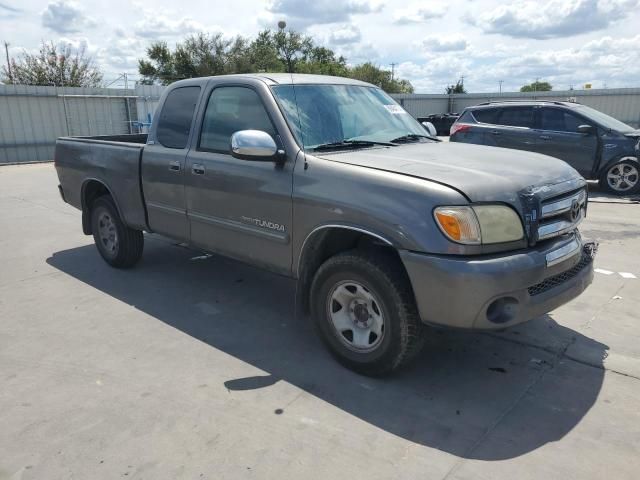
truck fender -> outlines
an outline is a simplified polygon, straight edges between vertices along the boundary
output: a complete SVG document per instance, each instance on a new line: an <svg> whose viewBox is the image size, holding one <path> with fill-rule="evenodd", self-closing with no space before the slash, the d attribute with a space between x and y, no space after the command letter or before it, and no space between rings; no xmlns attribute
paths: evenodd
<svg viewBox="0 0 640 480"><path fill-rule="evenodd" d="M117 200L112 191L105 181L95 178L86 178L83 183L81 189L82 221L82 227L84 235L91 235L91 211L90 206L93 201L100 196L109 195L112 199L116 207L119 217L123 218L122 213Z"/></svg>
<svg viewBox="0 0 640 480"><path fill-rule="evenodd" d="M296 293L296 311L307 313L309 308L309 291L314 274L323 262L328 258L340 252L355 248L364 241L372 245L382 246L396 250L394 244L388 238L362 227L356 226L336 224L328 224L316 227L307 235L301 246L297 264L294 271L297 280Z"/></svg>

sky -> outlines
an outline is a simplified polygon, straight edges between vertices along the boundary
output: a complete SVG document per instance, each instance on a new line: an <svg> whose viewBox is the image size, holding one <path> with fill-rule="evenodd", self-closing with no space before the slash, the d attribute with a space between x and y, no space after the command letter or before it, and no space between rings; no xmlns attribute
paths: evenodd
<svg viewBox="0 0 640 480"><path fill-rule="evenodd" d="M85 47L104 73L106 83L115 81L125 71L133 81L137 78L137 61L151 42L164 39L171 46L190 34L202 31L232 36L252 36L264 28L276 28L278 20L285 20L289 28L308 33L319 44L329 47L346 57L349 65L370 61L388 70L393 62L396 75L411 81L417 93L443 93L446 86L463 77L466 89L474 92L514 91L537 79L550 82L556 90L579 89L589 82L595 88L640 87L640 0L514 0L510 2L489 0L406 1L356 0L197 0L179 1L155 0L143 3L138 1L0 0L0 39L9 42L11 55L35 51L43 40Z"/></svg>

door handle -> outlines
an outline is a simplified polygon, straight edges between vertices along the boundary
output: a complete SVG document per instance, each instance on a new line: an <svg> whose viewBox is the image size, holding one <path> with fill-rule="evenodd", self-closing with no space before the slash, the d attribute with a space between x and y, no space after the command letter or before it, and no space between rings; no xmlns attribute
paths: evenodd
<svg viewBox="0 0 640 480"><path fill-rule="evenodd" d="M540 135L539 138L543 140L550 140L551 138L550 136L546 135Z"/></svg>
<svg viewBox="0 0 640 480"><path fill-rule="evenodd" d="M169 162L169 170L174 171L180 171L181 167L180 162L178 161L173 161Z"/></svg>
<svg viewBox="0 0 640 480"><path fill-rule="evenodd" d="M496 130L492 130L490 133L493 135L500 135L501 133L501 132Z"/></svg>
<svg viewBox="0 0 640 480"><path fill-rule="evenodd" d="M205 169L204 165L200 164L193 164L192 167L192 173L198 175L204 175L205 173Z"/></svg>

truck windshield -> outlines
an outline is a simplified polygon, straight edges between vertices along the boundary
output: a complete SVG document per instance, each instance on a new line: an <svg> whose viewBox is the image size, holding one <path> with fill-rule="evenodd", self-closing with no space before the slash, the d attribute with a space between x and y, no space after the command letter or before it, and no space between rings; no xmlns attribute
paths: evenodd
<svg viewBox="0 0 640 480"><path fill-rule="evenodd" d="M306 149L315 149L352 144L362 147L385 143L401 138L405 141L424 141L428 133L422 126L387 94L380 89L373 87L350 85L294 85L282 85L271 87L298 141Z"/></svg>

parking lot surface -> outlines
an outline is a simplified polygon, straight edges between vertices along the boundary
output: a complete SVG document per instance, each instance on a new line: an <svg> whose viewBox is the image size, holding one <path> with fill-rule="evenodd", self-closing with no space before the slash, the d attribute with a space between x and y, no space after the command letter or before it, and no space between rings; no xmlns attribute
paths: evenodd
<svg viewBox="0 0 640 480"><path fill-rule="evenodd" d="M640 206L636 200L608 198L594 189L582 235L601 241L594 283L580 298L546 316L502 333L470 333L433 330L417 365L388 379L360 377L336 364L316 337L308 319L294 315L294 282L232 261L195 251L150 234L146 239L144 258L133 271L112 270L100 259L91 239L81 233L80 212L60 201L53 165L0 166L0 479L203 479L341 479L640 479Z"/></svg>

